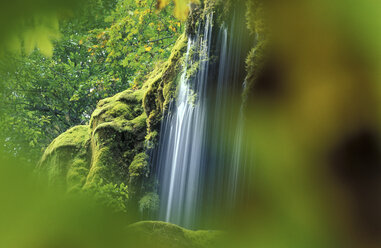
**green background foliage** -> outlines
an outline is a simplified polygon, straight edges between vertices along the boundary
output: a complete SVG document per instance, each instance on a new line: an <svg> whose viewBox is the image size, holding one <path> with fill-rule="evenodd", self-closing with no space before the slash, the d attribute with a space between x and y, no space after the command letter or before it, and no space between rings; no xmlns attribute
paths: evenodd
<svg viewBox="0 0 381 248"><path fill-rule="evenodd" d="M184 28L182 23L172 16L174 6L172 4L158 12L155 0L91 0L83 2L70 4L59 12L49 11L43 12L44 8L38 8L38 18L45 20L28 27L20 25L15 33L9 32L9 37L17 37L14 49L4 46L1 52L1 103L2 109L0 116L0 138L7 153L33 162L37 161L48 144L57 136L73 126L87 123L98 101L129 88L139 88L149 72L167 58L174 43ZM27 20L28 16L11 19L16 23ZM35 40L24 34L34 35ZM61 4L57 1L57 8Z"/></svg>

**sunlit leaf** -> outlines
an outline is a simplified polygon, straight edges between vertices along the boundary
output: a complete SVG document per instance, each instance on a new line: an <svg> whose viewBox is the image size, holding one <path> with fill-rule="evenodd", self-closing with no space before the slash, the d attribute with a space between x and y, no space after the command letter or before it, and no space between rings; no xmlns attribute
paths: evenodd
<svg viewBox="0 0 381 248"><path fill-rule="evenodd" d="M165 7L169 4L170 0L158 0L158 7L161 9Z"/></svg>
<svg viewBox="0 0 381 248"><path fill-rule="evenodd" d="M175 4L175 8L174 13L176 17L177 18L181 20L185 20L187 17L189 13L190 9L190 4L193 3L198 4L201 2L198 0L174 0ZM158 6L160 9L165 7L168 3L169 5L169 0L158 0Z"/></svg>
<svg viewBox="0 0 381 248"><path fill-rule="evenodd" d="M49 17L41 17L35 18L35 25L30 28L26 29L22 34L21 38L24 43L26 53L29 54L35 49L38 49L44 56L51 57L53 54L53 46L52 42L60 37L59 27L58 24L58 20L56 16L53 15Z"/></svg>

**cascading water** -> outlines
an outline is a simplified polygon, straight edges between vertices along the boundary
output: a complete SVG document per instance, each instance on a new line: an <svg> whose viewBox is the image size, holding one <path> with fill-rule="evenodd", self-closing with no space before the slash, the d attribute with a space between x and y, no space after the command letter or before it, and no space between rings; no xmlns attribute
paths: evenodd
<svg viewBox="0 0 381 248"><path fill-rule="evenodd" d="M202 170L204 156L205 138L206 104L205 100L206 96L206 83L208 78L209 58L212 30L212 15L207 16L203 34L198 33L195 37L189 38L184 67L179 84L179 90L177 100L171 107L170 112L166 117L162 125L159 149L158 167L159 167L161 207L160 208L160 219L170 222L188 227L192 227L200 194ZM197 74L195 78L190 79L188 72L197 65ZM198 57L196 61L194 57Z"/></svg>
<svg viewBox="0 0 381 248"><path fill-rule="evenodd" d="M189 38L187 50L183 67L178 85L178 98L170 104L168 112L162 122L159 145L154 163L159 181L160 208L159 213L159 219L189 228L199 228L200 223L196 221L206 215L210 216L218 208L225 207L230 210L234 204L239 177L238 172L242 133L238 130L240 113L237 98L241 93L245 70L244 60L247 51L242 44L244 31L236 26L239 19L239 26L245 27L244 14L240 19L233 16L231 26L222 25L217 35L213 36L213 14L205 17L205 23L199 25L197 34ZM211 58L218 58L217 62Z"/></svg>
<svg viewBox="0 0 381 248"><path fill-rule="evenodd" d="M237 187L239 179L240 155L242 136L239 129L240 123L242 119L240 108L238 104L242 89L243 76L245 72L243 63L246 53L245 49L241 42L244 34L243 29L239 27L240 22L238 17L234 14L230 26L222 25L217 40L219 44L217 48L219 51L219 61L216 69L217 73L216 84L210 89L211 95L214 90L215 94L211 101L209 111L209 128L211 131L208 138L209 148L207 163L208 167L206 171L206 192L205 199L209 199L209 214L216 211L215 206L224 206L227 211L231 210L234 206L237 194Z"/></svg>

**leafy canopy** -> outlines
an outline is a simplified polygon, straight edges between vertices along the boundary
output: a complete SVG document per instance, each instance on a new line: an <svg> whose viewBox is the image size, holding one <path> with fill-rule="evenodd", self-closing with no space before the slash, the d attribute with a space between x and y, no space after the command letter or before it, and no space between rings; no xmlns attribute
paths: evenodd
<svg viewBox="0 0 381 248"><path fill-rule="evenodd" d="M3 149L10 154L32 161L37 161L45 147L57 136L73 126L87 123L99 100L115 94L130 87L138 88L155 66L167 58L174 43L184 28L182 23L172 15L174 10L173 2L158 12L155 0L88 0L83 7L72 13L58 23L60 38L52 43L53 52L51 56L39 46L32 45L28 49L24 43L19 56L10 55L2 57L7 63L17 65L11 69L2 67L1 74L1 97L0 102L2 109L0 116L0 142L4 143ZM41 31L39 36L35 33L37 40L47 34ZM50 50L47 44L44 49Z"/></svg>

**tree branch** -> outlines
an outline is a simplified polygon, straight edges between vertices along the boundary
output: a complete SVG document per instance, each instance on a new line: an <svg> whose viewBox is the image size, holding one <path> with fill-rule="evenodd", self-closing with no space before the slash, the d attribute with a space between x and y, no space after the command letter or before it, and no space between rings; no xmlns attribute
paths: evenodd
<svg viewBox="0 0 381 248"><path fill-rule="evenodd" d="M152 43L157 42L162 40L167 39L173 38L173 34L172 36L169 36L154 40L150 40L146 42L148 43Z"/></svg>

